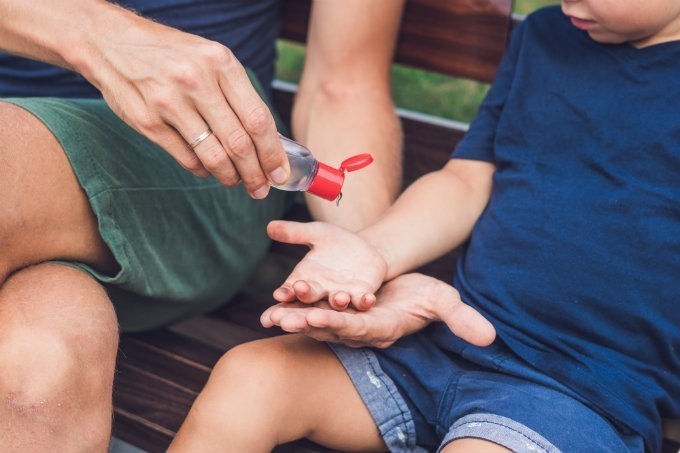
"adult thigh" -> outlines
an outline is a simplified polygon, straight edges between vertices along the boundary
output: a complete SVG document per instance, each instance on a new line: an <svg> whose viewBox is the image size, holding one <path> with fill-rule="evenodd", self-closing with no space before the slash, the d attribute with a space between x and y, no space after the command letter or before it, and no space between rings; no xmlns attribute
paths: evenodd
<svg viewBox="0 0 680 453"><path fill-rule="evenodd" d="M95 217L64 152L56 139L41 121L25 110L12 104L0 102L0 179L2 186L0 193L0 283L10 273L22 267L54 259L75 260L84 262L105 271L115 268L114 260L99 234Z"/></svg>

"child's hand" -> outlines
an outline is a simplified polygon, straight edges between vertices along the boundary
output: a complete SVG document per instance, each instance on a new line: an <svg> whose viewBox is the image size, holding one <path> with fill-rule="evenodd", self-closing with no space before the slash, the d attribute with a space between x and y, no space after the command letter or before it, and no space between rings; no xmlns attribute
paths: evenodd
<svg viewBox="0 0 680 453"><path fill-rule="evenodd" d="M303 333L320 341L339 342L352 347L368 346L382 348L390 347L397 339L422 329L433 321L444 321L454 334L474 345L483 346L491 344L495 337L495 329L481 314L461 301L457 291L452 287L441 281L421 274L405 274L385 284L377 294L377 302L371 310L363 312L350 308L342 312L332 310L326 302L312 304L294 303L278 304L266 310L261 317L262 324L266 327L277 325L287 332Z"/></svg>
<svg viewBox="0 0 680 453"><path fill-rule="evenodd" d="M321 222L303 223L283 221L273 221L268 226L268 234L274 240L294 244L303 244L309 246L310 250L285 281L274 293L274 298L280 302L295 302L313 303L322 300L328 300L331 307L337 310L343 310L351 303L353 307L359 310L366 310L375 303L375 292L383 282L386 271L386 263L376 249L357 235L342 228Z"/></svg>

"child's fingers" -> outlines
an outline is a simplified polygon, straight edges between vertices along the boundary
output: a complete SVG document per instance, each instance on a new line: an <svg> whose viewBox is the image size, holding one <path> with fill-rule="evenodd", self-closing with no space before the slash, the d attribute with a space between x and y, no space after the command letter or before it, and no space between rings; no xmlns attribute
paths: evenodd
<svg viewBox="0 0 680 453"><path fill-rule="evenodd" d="M305 333L309 328L306 319L306 312L310 307L306 305L297 303L299 304L281 304L271 307L261 316L261 322L266 327L278 326L286 332L293 333Z"/></svg>
<svg viewBox="0 0 680 453"><path fill-rule="evenodd" d="M491 323L475 309L462 302L450 303L443 302L443 307L438 309L440 319L445 322L451 331L457 336L474 345L481 346L488 346L494 341L496 334L495 329Z"/></svg>
<svg viewBox="0 0 680 453"><path fill-rule="evenodd" d="M267 328L273 327L274 325L270 318L270 316L271 306L270 308L264 311L260 316L260 321L261 325Z"/></svg>
<svg viewBox="0 0 680 453"><path fill-rule="evenodd" d="M297 301L308 303L313 303L327 299L332 309L341 311L346 309L351 303L354 308L360 311L364 311L369 309L376 303L376 296L372 293L365 293L355 296L346 291L329 292L325 287L315 281L298 280L292 284L286 283L274 291L273 296L277 302L286 303Z"/></svg>
<svg viewBox="0 0 680 453"><path fill-rule="evenodd" d="M299 280L293 283L292 288L298 300L307 303L313 303L327 298L328 292L322 285L315 281Z"/></svg>
<svg viewBox="0 0 680 453"><path fill-rule="evenodd" d="M337 331L341 329L345 326L346 322L342 313L332 310L317 308L309 311L306 316L307 323L312 327L323 329L328 329L332 331Z"/></svg>
<svg viewBox="0 0 680 453"><path fill-rule="evenodd" d="M278 302L289 302L300 301L308 303L312 303L324 299L328 296L328 291L316 281L297 280L293 282L287 281L280 287L275 290L273 294L274 299Z"/></svg>
<svg viewBox="0 0 680 453"><path fill-rule="evenodd" d="M296 300L296 296L294 291L289 287L284 285L276 289L273 293L274 299L278 302L292 302Z"/></svg>
<svg viewBox="0 0 680 453"><path fill-rule="evenodd" d="M360 311L365 311L371 308L376 303L376 296L371 293L362 293L358 295L353 295L346 291L336 291L338 292L331 293L328 298L330 304L333 309L341 311L346 309L349 305L351 303L354 308Z"/></svg>
<svg viewBox="0 0 680 453"><path fill-rule="evenodd" d="M307 324L313 329L326 332L340 339L346 339L359 340L365 333L365 321L354 313L342 312L331 310L320 309L316 308L307 312L306 317Z"/></svg>
<svg viewBox="0 0 680 453"><path fill-rule="evenodd" d="M306 318L309 329L305 334L319 340L333 342L340 342L351 347L363 347L367 346L381 348L385 348L393 344L395 339L381 336L379 333L382 329L378 328L371 335L370 323L375 321L369 321L363 315L359 315L355 312L342 312L319 309L312 309L307 313Z"/></svg>
<svg viewBox="0 0 680 453"><path fill-rule="evenodd" d="M372 293L366 293L352 300L352 304L356 309L361 311L365 311L373 307L376 301L376 296Z"/></svg>
<svg viewBox="0 0 680 453"><path fill-rule="evenodd" d="M267 308L260 316L260 321L263 326L269 328L269 327L278 326L284 316L287 312L287 308L296 309L302 309L303 307L307 308L307 305L300 303L284 303L280 304L277 304Z"/></svg>
<svg viewBox="0 0 680 453"><path fill-rule="evenodd" d="M305 310L298 309L296 310L290 310L282 309L283 313L277 323L283 331L290 333L305 333L309 328L305 314Z"/></svg>
<svg viewBox="0 0 680 453"><path fill-rule="evenodd" d="M272 240L292 244L306 245L311 246L318 236L316 233L317 228L315 222L306 223L290 221L276 220L270 222L267 227L267 233Z"/></svg>
<svg viewBox="0 0 680 453"><path fill-rule="evenodd" d="M334 310L341 311L347 308L351 301L351 297L347 292L343 291L338 291L329 294L328 300L330 305Z"/></svg>
<svg viewBox="0 0 680 453"><path fill-rule="evenodd" d="M267 233L271 239L280 242L299 244L304 244L307 242L300 242L300 236L298 232L296 235L292 222L276 220L271 222L267 226Z"/></svg>

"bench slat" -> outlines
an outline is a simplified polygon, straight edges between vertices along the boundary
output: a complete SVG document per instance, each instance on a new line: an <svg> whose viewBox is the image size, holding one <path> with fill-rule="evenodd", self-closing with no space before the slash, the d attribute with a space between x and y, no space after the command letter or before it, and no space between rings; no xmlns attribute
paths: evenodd
<svg viewBox="0 0 680 453"><path fill-rule="evenodd" d="M512 0L469 1L441 0L408 0L406 3L395 55L395 62L450 75L488 82L492 80L506 46L512 22L511 18ZM285 0L282 36L286 39L298 42L306 42L307 26L310 9L310 0Z"/></svg>
<svg viewBox="0 0 680 453"><path fill-rule="evenodd" d="M114 435L122 440L151 452L159 451L165 451L191 406L197 394L193 391L180 389L166 380L119 360L119 367L114 390ZM130 425L134 425L136 430L130 431ZM201 381L207 381L207 377Z"/></svg>
<svg viewBox="0 0 680 453"><path fill-rule="evenodd" d="M147 422L134 414L128 413L116 407L114 413L114 420L113 435L117 438L145 451L151 453L163 453L167 448L170 443L174 433L168 434L164 429L151 425Z"/></svg>
<svg viewBox="0 0 680 453"><path fill-rule="evenodd" d="M192 341L168 330L156 330L154 331L139 333L129 333L121 336L121 341L119 349L119 356L123 359L131 353L131 349L137 347L142 344L147 348L157 350L161 353L167 355L166 360L180 361L187 360L191 362L195 362L197 367L202 367L209 370L217 361L223 353L207 346L197 341Z"/></svg>
<svg viewBox="0 0 680 453"><path fill-rule="evenodd" d="M231 321L212 316L198 316L174 325L169 329L173 332L193 339L203 343L217 348L222 351L226 351L241 343L252 341L268 336L273 335L259 328L258 324L255 324L254 319L252 324L236 322ZM255 315L254 310L251 309L253 316ZM240 295L237 300L241 300Z"/></svg>
<svg viewBox="0 0 680 453"><path fill-rule="evenodd" d="M123 359L119 363L119 371L122 372L124 366L134 367L140 372L144 372L155 376L159 379L164 379L193 394L199 393L205 383L212 367L221 353L220 351L205 347L197 342L183 338L175 334L171 334L177 337L173 340L175 344L183 342L191 346L186 349L192 353L187 357L173 354L165 344L159 346L131 336L122 336L119 351ZM170 332L162 331L164 338L169 338Z"/></svg>

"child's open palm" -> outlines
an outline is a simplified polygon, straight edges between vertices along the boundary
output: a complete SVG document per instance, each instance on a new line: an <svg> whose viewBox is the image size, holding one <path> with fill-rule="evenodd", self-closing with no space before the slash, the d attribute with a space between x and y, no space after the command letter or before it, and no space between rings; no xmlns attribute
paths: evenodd
<svg viewBox="0 0 680 453"><path fill-rule="evenodd" d="M328 300L332 308L343 311L350 303L358 310L366 310L375 303L375 293L384 280L387 268L385 261L374 247L357 235L340 227L320 222L303 223L284 221L273 221L268 226L268 234L274 240L287 243L307 245L311 249L294 269L283 284L274 291L274 298L279 302L295 302L313 303L322 300Z"/></svg>

